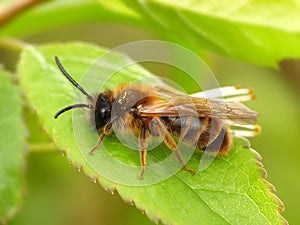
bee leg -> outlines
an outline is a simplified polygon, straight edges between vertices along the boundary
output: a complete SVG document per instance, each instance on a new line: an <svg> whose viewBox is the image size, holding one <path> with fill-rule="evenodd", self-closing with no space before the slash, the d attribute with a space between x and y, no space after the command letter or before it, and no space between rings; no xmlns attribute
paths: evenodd
<svg viewBox="0 0 300 225"><path fill-rule="evenodd" d="M89 154L93 154L93 153L99 146L107 134L108 135L110 133L112 126L112 120L109 120L105 126L104 125L104 129L103 131L99 137L97 142L95 146L90 150Z"/></svg>
<svg viewBox="0 0 300 225"><path fill-rule="evenodd" d="M180 152L177 148L177 145L175 141L168 131L165 125L161 120L157 118L152 118L155 119L157 122L158 128L160 133L163 134L164 134L164 142L168 147L171 151L173 151L179 162L184 170L192 174L193 176L195 173L195 171L191 169L186 166L184 161Z"/></svg>
<svg viewBox="0 0 300 225"><path fill-rule="evenodd" d="M146 125L147 124L143 123L142 128L139 135L140 154L141 163L142 169L140 176L140 179L143 179L145 171L146 165L146 159L147 149L146 132Z"/></svg>
<svg viewBox="0 0 300 225"><path fill-rule="evenodd" d="M177 148L177 144L176 143L172 137L169 133L166 133L165 140L166 141L164 141L169 148L173 151L179 162L182 166L183 169L188 172L192 174L193 175L195 174L195 170L189 168L185 165L184 161L180 152Z"/></svg>

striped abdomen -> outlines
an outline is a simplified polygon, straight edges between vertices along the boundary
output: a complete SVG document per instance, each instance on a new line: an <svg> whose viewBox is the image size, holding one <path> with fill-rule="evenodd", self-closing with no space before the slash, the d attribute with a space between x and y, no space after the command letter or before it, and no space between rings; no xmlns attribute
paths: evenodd
<svg viewBox="0 0 300 225"><path fill-rule="evenodd" d="M213 152L220 151L221 154L226 154L230 150L232 142L230 133L229 129L223 120L214 118L206 117L197 117L188 116L184 117L168 117L162 118L166 124L168 131L181 140L186 143L190 145L195 146L199 149Z"/></svg>

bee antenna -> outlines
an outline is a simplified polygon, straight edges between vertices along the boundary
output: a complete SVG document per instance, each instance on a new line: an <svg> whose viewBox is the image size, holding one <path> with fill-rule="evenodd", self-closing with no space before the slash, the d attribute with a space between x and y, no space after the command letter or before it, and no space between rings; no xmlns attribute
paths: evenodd
<svg viewBox="0 0 300 225"><path fill-rule="evenodd" d="M77 82L70 76L72 75L69 75L62 65L60 61L57 56L55 56L55 60L58 67L62 73L76 88L81 91L81 93L85 95L86 97L87 95L87 98L91 100L92 98L92 96L90 96Z"/></svg>
<svg viewBox="0 0 300 225"><path fill-rule="evenodd" d="M73 104L75 105L71 105L64 108L58 111L54 116L55 119L59 118L57 117L59 116L63 113L69 110L76 108L87 108L91 109L92 107L92 105L84 104Z"/></svg>

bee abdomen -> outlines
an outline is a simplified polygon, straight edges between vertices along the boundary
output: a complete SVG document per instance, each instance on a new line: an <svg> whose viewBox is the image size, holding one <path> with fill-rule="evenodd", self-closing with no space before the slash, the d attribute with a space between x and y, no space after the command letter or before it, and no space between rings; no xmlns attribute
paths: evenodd
<svg viewBox="0 0 300 225"><path fill-rule="evenodd" d="M221 153L225 153L230 150L231 144L231 137L226 126L222 120L208 117L169 117L164 119L166 124L169 132L170 132L175 136L180 139L184 142L190 145L196 146L198 149L212 151L220 151Z"/></svg>
<svg viewBox="0 0 300 225"><path fill-rule="evenodd" d="M203 117L202 119L201 117L202 123L202 125L200 130L199 131L200 135L198 140L198 144L197 145L199 149L205 150L208 145L215 141L215 140L218 136L222 130L222 129L224 126L223 121L218 119L207 117Z"/></svg>
<svg viewBox="0 0 300 225"><path fill-rule="evenodd" d="M168 131L178 138L183 139L181 140L189 144L197 144L197 142L199 138L199 130L201 129L202 125L202 124L201 120L197 117L167 117L169 118L164 118Z"/></svg>
<svg viewBox="0 0 300 225"><path fill-rule="evenodd" d="M215 139L206 147L205 151L212 152L217 152L222 155L226 155L229 152L232 145L232 139L231 134L228 127L222 127L221 131L219 133Z"/></svg>

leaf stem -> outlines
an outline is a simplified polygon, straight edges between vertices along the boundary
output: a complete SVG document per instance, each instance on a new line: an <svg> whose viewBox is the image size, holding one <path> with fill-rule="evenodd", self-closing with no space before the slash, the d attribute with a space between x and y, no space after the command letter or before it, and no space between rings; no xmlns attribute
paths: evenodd
<svg viewBox="0 0 300 225"><path fill-rule="evenodd" d="M52 143L36 143L34 144L29 144L29 152L48 152L57 151L57 147Z"/></svg>
<svg viewBox="0 0 300 225"><path fill-rule="evenodd" d="M21 13L32 7L37 4L42 2L44 0L19 0L14 2L5 8L1 10L0 11L0 27L2 27L12 20Z"/></svg>
<svg viewBox="0 0 300 225"><path fill-rule="evenodd" d="M1 38L0 39L0 47L4 47L15 51L17 52L21 52L25 47L29 45L29 44L18 39L8 38L3 37Z"/></svg>

